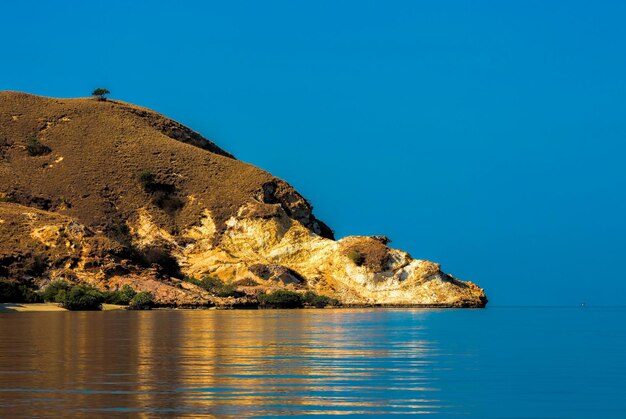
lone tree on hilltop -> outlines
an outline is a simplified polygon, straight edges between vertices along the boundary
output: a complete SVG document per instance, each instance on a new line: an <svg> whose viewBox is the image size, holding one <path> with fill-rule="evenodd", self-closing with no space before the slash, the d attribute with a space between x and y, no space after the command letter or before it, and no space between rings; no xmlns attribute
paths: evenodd
<svg viewBox="0 0 626 419"><path fill-rule="evenodd" d="M106 100L106 95L110 94L110 92L108 89L104 88L97 88L92 92L92 96L93 96L99 100L104 101Z"/></svg>

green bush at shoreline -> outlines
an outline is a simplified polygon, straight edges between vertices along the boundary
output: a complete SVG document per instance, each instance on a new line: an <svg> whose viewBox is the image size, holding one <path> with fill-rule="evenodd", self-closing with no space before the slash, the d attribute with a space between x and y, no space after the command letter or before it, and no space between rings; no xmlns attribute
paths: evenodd
<svg viewBox="0 0 626 419"><path fill-rule="evenodd" d="M64 281L56 281L50 283L47 287L40 291L40 295L45 302L56 302L56 296L62 291L67 292L71 289L71 285Z"/></svg>
<svg viewBox="0 0 626 419"><path fill-rule="evenodd" d="M126 284L116 291L110 291L105 293L105 302L109 304L122 305L129 305L131 301L136 295L137 293L130 285Z"/></svg>
<svg viewBox="0 0 626 419"><path fill-rule="evenodd" d="M154 305L154 298L153 293L144 291L136 294L132 299L128 307L129 310L150 310Z"/></svg>
<svg viewBox="0 0 626 419"><path fill-rule="evenodd" d="M37 294L42 301L49 302L54 302L69 310L100 310L103 303L128 306L138 294L131 286L126 284L116 291L107 291L103 292L93 287L85 285L73 285L63 281L56 281L51 283L43 290Z"/></svg>
<svg viewBox="0 0 626 419"><path fill-rule="evenodd" d="M22 285L6 280L0 280L0 303L38 303L43 301L40 295L26 285Z"/></svg>
<svg viewBox="0 0 626 419"><path fill-rule="evenodd" d="M153 294L149 292L136 292L131 286L126 284L116 291L102 291L87 285L77 285L62 281L56 281L51 283L43 290L36 292L25 285L21 285L7 280L0 280L0 303L28 303L51 302L57 303L62 307L72 311L83 310L100 310L103 303L127 306L131 310L144 310L153 308L155 304ZM276 308L274 309L312 307L321 308L341 305L338 300L309 291L303 293L286 290L276 290L272 292L258 294L256 298L259 308ZM206 277L200 280L187 277L185 280L198 286L219 297L242 297L247 294L237 290L234 285L225 283L217 277ZM254 305L254 300L249 301Z"/></svg>
<svg viewBox="0 0 626 419"><path fill-rule="evenodd" d="M316 294L312 291L306 291L302 296L303 301L306 305L313 306L317 308L322 308L328 306L338 306L341 304L338 300L325 296Z"/></svg>
<svg viewBox="0 0 626 419"><path fill-rule="evenodd" d="M62 307L72 311L85 310L100 310L105 299L104 294L95 288L84 285L74 285L69 290L62 289L55 297L55 302L59 303Z"/></svg>
<svg viewBox="0 0 626 419"><path fill-rule="evenodd" d="M303 301L299 293L285 290L277 290L267 294L259 294L257 297L260 307L265 308L303 308Z"/></svg>
<svg viewBox="0 0 626 419"><path fill-rule="evenodd" d="M259 294L257 297L260 308L302 308L306 306L321 308L331 305L334 306L339 306L339 301L326 296L322 296L317 294L312 291L308 291L304 293L299 293L286 290L277 290L267 294Z"/></svg>

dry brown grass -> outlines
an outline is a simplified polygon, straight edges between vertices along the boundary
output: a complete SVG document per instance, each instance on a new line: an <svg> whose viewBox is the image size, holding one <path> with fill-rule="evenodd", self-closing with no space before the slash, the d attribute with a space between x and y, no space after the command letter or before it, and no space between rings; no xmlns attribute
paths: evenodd
<svg viewBox="0 0 626 419"><path fill-rule="evenodd" d="M342 250L343 254L350 258L357 266L365 266L376 272L383 270L389 254L389 248L378 240L368 237L355 237L347 243L342 243Z"/></svg>
<svg viewBox="0 0 626 419"><path fill-rule="evenodd" d="M165 228L182 230L197 222L205 209L210 209L219 233L223 231L224 223L245 203L260 197L282 204L287 213L311 228L320 225L311 213L311 206L285 182L258 168L238 160L199 134L153 111L118 101L86 99L56 99L3 90L0 94L0 193L6 194L7 200L25 205L70 215L89 227L104 229L113 222L134 217L140 207L148 207L156 223ZM33 135L52 151L41 156L30 156L25 148ZM154 174L155 183L161 186L157 191L146 190L137 180L137 175L146 170ZM273 190L268 193L263 185L273 185ZM325 227L321 229L327 237L332 233ZM192 195L196 198L192 201L187 198Z"/></svg>

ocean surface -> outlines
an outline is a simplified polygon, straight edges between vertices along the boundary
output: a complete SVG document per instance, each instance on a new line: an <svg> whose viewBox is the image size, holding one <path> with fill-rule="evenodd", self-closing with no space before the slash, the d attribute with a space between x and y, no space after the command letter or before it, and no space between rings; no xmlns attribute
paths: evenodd
<svg viewBox="0 0 626 419"><path fill-rule="evenodd" d="M90 312L0 313L0 418L39 417L201 417L206 416L229 417L297 415L423 414L450 417L508 418L626 418L626 308L576 308L489 307L485 309L368 309L211 311Z"/></svg>

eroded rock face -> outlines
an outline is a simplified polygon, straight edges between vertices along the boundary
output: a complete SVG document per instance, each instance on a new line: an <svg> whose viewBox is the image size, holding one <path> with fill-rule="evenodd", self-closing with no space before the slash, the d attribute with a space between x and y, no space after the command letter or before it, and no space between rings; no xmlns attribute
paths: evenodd
<svg viewBox="0 0 626 419"><path fill-rule="evenodd" d="M303 278L296 272L284 266L275 264L266 264L258 263L249 266L248 271L255 277L251 279L258 284L260 281L270 281L283 286L292 285L297 287L305 284L306 280Z"/></svg>
<svg viewBox="0 0 626 419"><path fill-rule="evenodd" d="M347 237L337 241L321 237L287 215L281 205L258 202L250 202L240 208L237 215L227 221L227 228L218 242L214 243L211 215L207 210L196 226L184 232L186 246L177 246L175 253L185 274L193 277L216 276L228 282L259 284L265 288L310 289L341 301L345 304L416 305L464 307L483 307L487 301L483 290L472 283L460 281L441 271L439 265L428 261L412 259L408 253L387 247L380 238L360 237ZM145 241L146 237L138 235L137 241ZM138 234L149 229L135 229ZM152 237L160 237L162 233L154 233Z"/></svg>

